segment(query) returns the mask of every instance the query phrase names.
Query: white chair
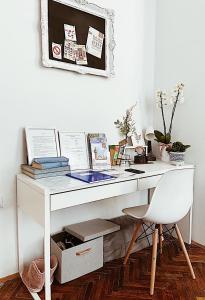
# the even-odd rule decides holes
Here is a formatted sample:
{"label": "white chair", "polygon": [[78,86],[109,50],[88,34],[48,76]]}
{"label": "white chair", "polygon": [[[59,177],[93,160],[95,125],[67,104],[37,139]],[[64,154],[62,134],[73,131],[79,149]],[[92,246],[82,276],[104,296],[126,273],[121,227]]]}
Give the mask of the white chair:
{"label": "white chair", "polygon": [[195,279],[195,275],[186,249],[179,229],[176,223],[182,219],[189,211],[192,205],[193,199],[192,195],[193,191],[193,169],[184,169],[182,170],[175,170],[165,173],[160,180],[153,194],[151,202],[149,205],[138,206],[129,208],[123,209],[124,213],[136,219],[140,219],[141,221],[137,223],[124,260],[124,264],[126,264],[131,252],[134,243],[137,237],[137,234],[141,226],[142,222],[150,222],[156,224],[153,236],[152,262],[151,269],[150,295],[153,295],[154,289],[156,266],[158,235],[159,233],[159,239],[160,253],[162,253],[162,243],[163,239],[162,224],[175,224],[175,229],[193,279]]}

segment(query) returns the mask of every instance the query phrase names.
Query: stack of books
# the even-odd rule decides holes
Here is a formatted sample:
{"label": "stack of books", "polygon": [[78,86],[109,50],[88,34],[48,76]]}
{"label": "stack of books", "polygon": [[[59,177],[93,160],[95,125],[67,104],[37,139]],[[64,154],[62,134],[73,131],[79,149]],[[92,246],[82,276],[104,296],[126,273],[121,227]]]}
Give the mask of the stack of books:
{"label": "stack of books", "polygon": [[70,173],[70,170],[69,159],[65,157],[51,157],[47,158],[37,158],[33,160],[32,165],[30,165],[22,164],[21,167],[22,173],[29,176],[34,179],[38,179],[46,177],[49,177],[62,176]]}

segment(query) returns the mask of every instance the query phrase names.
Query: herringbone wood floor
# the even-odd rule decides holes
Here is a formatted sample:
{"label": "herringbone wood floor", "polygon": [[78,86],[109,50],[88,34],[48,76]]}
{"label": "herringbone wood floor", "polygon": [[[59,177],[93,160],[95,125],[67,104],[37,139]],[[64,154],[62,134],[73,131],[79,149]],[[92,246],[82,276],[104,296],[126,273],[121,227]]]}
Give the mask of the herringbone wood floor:
{"label": "herringbone wood floor", "polygon": [[[155,293],[152,298],[149,294],[150,264],[151,254],[151,250],[148,248],[132,255],[131,256],[127,265],[123,268],[122,259],[116,260],[105,264],[103,268],[64,285],[59,285],[56,281],[52,287],[52,300],[136,300],[140,299],[169,300],[195,300],[199,297],[205,297],[205,249],[196,245],[192,245],[188,250],[196,276],[196,280],[192,280],[182,252],[174,245],[168,245],[163,248],[163,255],[158,257],[156,281],[155,286]],[[23,300],[32,299],[19,278],[5,283],[0,289],[0,300]],[[42,291],[39,296],[44,300],[44,294]]]}

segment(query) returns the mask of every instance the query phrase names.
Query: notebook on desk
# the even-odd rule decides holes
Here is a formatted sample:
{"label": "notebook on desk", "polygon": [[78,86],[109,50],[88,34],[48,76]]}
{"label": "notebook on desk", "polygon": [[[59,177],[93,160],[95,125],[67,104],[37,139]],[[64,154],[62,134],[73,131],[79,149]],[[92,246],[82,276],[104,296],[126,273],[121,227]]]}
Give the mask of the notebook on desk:
{"label": "notebook on desk", "polygon": [[66,176],[79,180],[80,180],[87,183],[93,183],[108,180],[115,179],[116,177],[111,175],[105,174],[97,171],[93,171],[92,170],[88,171],[83,171],[75,172],[71,172],[71,174],[66,174]]}

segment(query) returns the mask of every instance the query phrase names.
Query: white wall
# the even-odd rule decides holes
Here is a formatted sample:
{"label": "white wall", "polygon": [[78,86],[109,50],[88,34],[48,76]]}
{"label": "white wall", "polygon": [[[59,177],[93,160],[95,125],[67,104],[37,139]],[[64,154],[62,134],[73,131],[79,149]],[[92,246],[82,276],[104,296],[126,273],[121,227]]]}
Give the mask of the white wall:
{"label": "white wall", "polygon": [[[1,143],[0,152],[0,193],[4,198],[4,208],[0,210],[0,234],[1,238],[0,257],[0,277],[17,272],[16,210],[16,183],[15,175],[19,170],[20,164],[24,162],[26,157],[23,130],[24,126],[53,126],[71,131],[106,132],[110,143],[116,143],[119,139],[117,131],[113,125],[113,121],[138,99],[142,100],[140,104],[142,112],[137,114],[137,122],[141,121],[143,127],[152,121],[149,107],[146,101],[153,93],[154,38],[155,1],[143,0],[129,0],[129,5],[123,1],[113,0],[97,0],[97,4],[115,9],[116,13],[115,29],[117,46],[115,53],[116,77],[112,79],[108,79],[91,76],[83,76],[63,70],[48,69],[41,67],[40,34],[39,14],[40,10],[40,2],[35,0],[22,0],[21,2],[5,1],[0,12],[0,31],[1,41],[0,70],[1,74],[0,87],[0,97],[1,101],[0,112]],[[76,221],[101,215],[105,217],[119,214],[122,206],[130,204],[134,200],[114,199],[110,201],[100,202],[89,207],[80,207],[72,210]],[[71,221],[71,214],[63,216]],[[112,208],[107,216],[108,207]]]}
{"label": "white wall", "polygon": [[[204,173],[205,159],[204,151],[205,145],[204,120],[205,114],[204,89],[205,67],[205,61],[204,57],[205,49],[205,38],[204,34],[205,22],[204,14],[205,8],[205,0],[158,0],[157,5],[156,50],[156,66],[155,70],[156,88],[172,89],[176,82],[181,81],[185,83],[185,103],[181,106],[177,108],[173,131],[173,140],[182,140],[184,143],[191,144],[191,148],[187,152],[187,160],[194,163],[196,165],[193,222],[193,240],[205,245],[205,235],[204,231],[205,225],[205,216],[204,218],[205,206]],[[156,113],[156,127],[162,130],[161,120],[161,116]]]}

